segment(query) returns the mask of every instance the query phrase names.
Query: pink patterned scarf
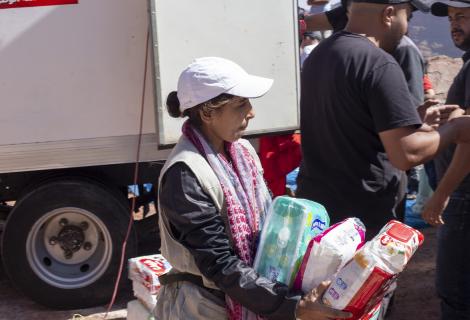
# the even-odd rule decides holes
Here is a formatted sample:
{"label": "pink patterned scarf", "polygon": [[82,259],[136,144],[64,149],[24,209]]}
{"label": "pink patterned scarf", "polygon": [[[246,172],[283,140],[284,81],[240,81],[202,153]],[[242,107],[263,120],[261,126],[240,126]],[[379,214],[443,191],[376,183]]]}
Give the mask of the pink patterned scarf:
{"label": "pink patterned scarf", "polygon": [[[236,254],[247,265],[252,266],[256,252],[259,236],[265,219],[265,215],[271,203],[271,197],[263,179],[249,150],[238,141],[231,143],[226,142],[226,149],[232,161],[232,165],[223,155],[216,153],[202,135],[186,121],[183,127],[183,134],[190,140],[214,171],[220,182],[226,204],[228,220]],[[254,314],[226,295],[227,308],[230,320],[262,319]]]}

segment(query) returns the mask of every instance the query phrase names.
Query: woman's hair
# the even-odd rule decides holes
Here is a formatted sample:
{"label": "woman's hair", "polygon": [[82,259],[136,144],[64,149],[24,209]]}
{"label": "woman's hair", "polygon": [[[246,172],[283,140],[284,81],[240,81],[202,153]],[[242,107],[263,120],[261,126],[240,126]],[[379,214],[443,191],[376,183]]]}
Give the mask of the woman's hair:
{"label": "woman's hair", "polygon": [[200,109],[206,115],[210,115],[213,111],[220,108],[230,102],[239,97],[234,96],[229,94],[222,94],[208,101],[204,102],[186,110],[181,115],[180,107],[180,103],[175,90],[168,95],[166,102],[168,112],[171,117],[175,118],[184,117],[188,117],[191,123],[197,127],[199,127],[203,124],[200,115]]}

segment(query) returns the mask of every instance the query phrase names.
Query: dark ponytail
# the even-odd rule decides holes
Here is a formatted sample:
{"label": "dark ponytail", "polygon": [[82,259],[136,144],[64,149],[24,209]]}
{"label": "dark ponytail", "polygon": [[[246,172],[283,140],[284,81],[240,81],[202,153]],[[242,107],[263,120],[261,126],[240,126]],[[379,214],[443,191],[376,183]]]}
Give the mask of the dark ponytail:
{"label": "dark ponytail", "polygon": [[232,95],[228,94],[222,94],[208,101],[199,104],[186,110],[181,114],[180,107],[180,102],[177,96],[177,92],[173,90],[168,96],[166,102],[168,112],[171,117],[176,118],[184,117],[188,117],[191,124],[198,128],[202,127],[202,120],[200,115],[200,111],[204,112],[204,114],[209,115],[217,109],[230,102],[236,97]]}
{"label": "dark ponytail", "polygon": [[166,102],[168,112],[170,116],[174,118],[178,118],[182,116],[180,109],[180,104],[179,100],[177,96],[177,92],[176,91],[172,91],[168,96]]}

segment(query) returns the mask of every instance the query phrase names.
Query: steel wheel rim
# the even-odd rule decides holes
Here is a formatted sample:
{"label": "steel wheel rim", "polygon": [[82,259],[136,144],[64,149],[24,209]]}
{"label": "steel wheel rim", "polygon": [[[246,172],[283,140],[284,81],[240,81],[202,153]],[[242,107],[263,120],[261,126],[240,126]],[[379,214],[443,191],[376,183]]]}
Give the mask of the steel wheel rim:
{"label": "steel wheel rim", "polygon": [[[94,214],[84,209],[73,207],[66,207],[56,209],[45,214],[35,223],[28,234],[26,245],[26,255],[31,268],[36,275],[45,282],[54,287],[65,289],[75,289],[85,287],[97,281],[106,271],[111,261],[113,248],[111,236],[103,221]],[[66,259],[59,244],[52,245],[50,240],[58,234],[57,222],[66,219],[72,227],[84,222],[88,223],[88,228],[83,232],[85,240],[91,244],[91,249],[85,250],[83,245],[78,251],[73,253],[72,258]],[[63,230],[62,225],[58,230]]]}

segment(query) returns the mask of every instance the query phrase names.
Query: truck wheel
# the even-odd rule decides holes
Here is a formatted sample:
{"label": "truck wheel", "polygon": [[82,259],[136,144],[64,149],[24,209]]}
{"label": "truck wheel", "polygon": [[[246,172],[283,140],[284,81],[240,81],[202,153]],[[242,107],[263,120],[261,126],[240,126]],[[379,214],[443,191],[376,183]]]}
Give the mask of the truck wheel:
{"label": "truck wheel", "polygon": [[[83,308],[107,303],[111,297],[119,267],[122,244],[126,234],[130,210],[118,194],[96,182],[76,180],[61,180],[49,182],[30,191],[19,200],[8,217],[2,239],[2,256],[6,272],[15,286],[35,301],[49,307],[61,309]],[[134,256],[136,252],[136,239],[134,231],[127,243],[126,257]],[[125,273],[120,280],[127,281]]]}

